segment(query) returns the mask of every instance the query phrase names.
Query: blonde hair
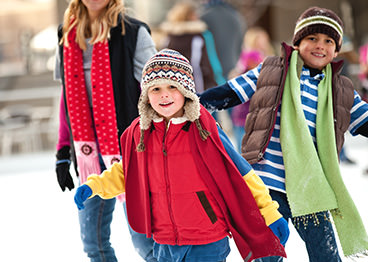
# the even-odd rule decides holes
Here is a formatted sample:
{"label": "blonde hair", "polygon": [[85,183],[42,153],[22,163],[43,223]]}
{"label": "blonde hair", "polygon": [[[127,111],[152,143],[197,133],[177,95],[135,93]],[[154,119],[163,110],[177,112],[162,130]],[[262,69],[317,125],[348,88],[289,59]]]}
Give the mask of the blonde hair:
{"label": "blonde hair", "polygon": [[266,30],[260,27],[256,26],[257,27],[252,27],[247,30],[244,36],[243,44],[243,48],[247,50],[258,50],[262,47],[260,46],[259,45],[259,38],[264,36],[264,40],[266,40],[264,48],[267,50],[261,50],[265,56],[272,55],[274,54],[274,51],[270,41],[269,35]]}
{"label": "blonde hair", "polygon": [[170,9],[167,15],[167,20],[170,22],[178,22],[189,21],[193,20],[193,18],[197,16],[197,14],[196,7],[194,3],[190,1],[184,1],[176,4]]}
{"label": "blonde hair", "polygon": [[[65,47],[69,45],[68,40],[68,35],[72,28],[76,26],[76,42],[82,50],[86,50],[86,42],[85,44],[86,37],[91,37],[90,43],[93,44],[100,42],[108,40],[110,28],[117,25],[118,18],[119,14],[124,15],[125,9],[124,5],[122,0],[110,0],[106,7],[97,19],[90,24],[90,21],[87,8],[86,7],[81,0],[71,0],[68,7],[64,13],[63,32],[63,36],[60,43],[64,43]],[[126,34],[125,33],[124,22],[122,18],[122,35]]]}

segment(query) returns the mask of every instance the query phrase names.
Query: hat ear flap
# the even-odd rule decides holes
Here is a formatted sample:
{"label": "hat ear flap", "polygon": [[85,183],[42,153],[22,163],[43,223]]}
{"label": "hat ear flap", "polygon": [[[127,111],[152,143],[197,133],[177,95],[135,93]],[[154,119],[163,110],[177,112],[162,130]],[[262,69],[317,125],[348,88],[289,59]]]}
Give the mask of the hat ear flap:
{"label": "hat ear flap", "polygon": [[190,98],[187,98],[184,107],[184,114],[188,119],[188,120],[192,122],[200,117],[200,106],[199,101],[195,101]]}

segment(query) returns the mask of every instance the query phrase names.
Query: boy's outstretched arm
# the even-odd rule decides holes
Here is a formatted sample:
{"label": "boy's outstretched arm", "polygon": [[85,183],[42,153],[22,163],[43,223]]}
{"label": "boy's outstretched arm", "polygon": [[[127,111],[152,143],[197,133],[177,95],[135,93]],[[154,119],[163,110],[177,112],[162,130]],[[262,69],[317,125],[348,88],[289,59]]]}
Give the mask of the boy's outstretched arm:
{"label": "boy's outstretched arm", "polygon": [[221,128],[218,126],[219,135],[225,149],[232,160],[242,175],[244,180],[249,188],[253,196],[254,197],[266,224],[280,240],[281,244],[285,244],[289,236],[289,231],[287,222],[277,210],[279,206],[277,202],[272,200],[271,196],[269,195],[269,191],[263,182],[258,175],[256,175],[253,169],[250,165],[235,149],[230,140]]}
{"label": "boy's outstretched arm", "polygon": [[200,99],[200,103],[209,111],[212,112],[216,110],[221,110],[233,107],[242,103],[241,101],[234,90],[232,89],[228,83],[225,83],[225,84],[215,87],[208,89],[202,93],[198,95]]}
{"label": "boy's outstretched arm", "polygon": [[222,85],[208,89],[204,92],[198,95],[200,98],[200,102],[205,108],[211,112],[218,110],[226,109],[246,102],[251,99],[256,90],[259,75],[262,67],[262,63],[256,67],[237,77],[230,80],[226,83]]}
{"label": "boy's outstretched arm", "polygon": [[74,200],[77,205],[79,209],[84,209],[83,203],[85,200],[98,194],[102,199],[110,199],[119,195],[125,192],[125,179],[123,170],[122,165],[122,161],[119,162],[113,164],[110,168],[103,171],[101,175],[95,174],[88,176],[87,180],[82,186],[78,187],[75,195]]}

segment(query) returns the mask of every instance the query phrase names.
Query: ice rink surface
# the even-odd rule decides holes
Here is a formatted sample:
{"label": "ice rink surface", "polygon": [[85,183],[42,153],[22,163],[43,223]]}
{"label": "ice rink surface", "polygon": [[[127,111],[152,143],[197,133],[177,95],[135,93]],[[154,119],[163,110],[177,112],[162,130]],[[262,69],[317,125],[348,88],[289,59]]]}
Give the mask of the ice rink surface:
{"label": "ice rink surface", "polygon": [[[54,169],[54,152],[44,152],[6,157],[0,157],[0,201],[1,205],[0,224],[0,262],[85,262],[89,261],[84,253],[79,234],[78,212],[73,200],[75,189],[70,192],[62,192],[58,186]],[[368,166],[368,139],[361,137],[351,137],[349,134],[346,138],[346,150],[349,157],[356,161],[355,165],[341,164],[341,169],[344,180],[368,230],[368,175],[363,172]],[[139,262],[143,261],[134,250],[130,240],[122,205],[117,202],[112,223],[112,232],[111,241],[119,261]],[[291,234],[286,246],[288,257],[287,262],[308,262],[308,258],[303,244],[291,226]],[[239,254],[233,242],[231,242],[232,251],[226,260],[230,262],[241,261]],[[354,260],[360,262],[368,262],[368,258],[361,258]]]}

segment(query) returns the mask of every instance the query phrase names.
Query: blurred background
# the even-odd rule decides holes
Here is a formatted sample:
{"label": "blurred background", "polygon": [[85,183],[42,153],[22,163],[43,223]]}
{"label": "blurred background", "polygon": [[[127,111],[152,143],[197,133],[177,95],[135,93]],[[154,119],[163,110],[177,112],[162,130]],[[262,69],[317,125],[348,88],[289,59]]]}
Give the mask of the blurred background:
{"label": "blurred background", "polygon": [[[60,83],[53,81],[52,72],[54,64],[54,55],[57,42],[56,28],[62,21],[64,12],[68,4],[66,0],[0,0],[0,156],[29,152],[36,152],[46,150],[51,150],[55,147],[57,130],[57,117]],[[368,31],[368,2],[364,0],[324,0],[323,4],[319,1],[308,0],[300,1],[276,0],[227,0],[241,15],[244,22],[244,31],[253,26],[261,26],[268,32],[276,53],[279,51],[279,43],[283,41],[290,42],[297,17],[309,6],[318,5],[331,9],[338,13],[345,23],[345,34],[349,40],[349,49],[353,54],[349,57],[351,61],[348,67],[350,76],[356,83],[356,87],[360,90],[360,83],[357,77],[359,72],[358,50],[365,42]],[[125,0],[125,4],[129,10],[129,14],[142,20],[149,24],[152,29],[152,35],[159,50],[163,35],[159,26],[165,18],[167,11],[178,1],[172,0]]]}
{"label": "blurred background", "polygon": [[[62,21],[64,12],[67,6],[67,0],[0,0],[0,156],[29,152],[36,152],[54,149],[56,143],[58,102],[59,98],[59,83],[53,81],[52,72],[54,64],[54,55],[57,42],[56,28]],[[325,0],[322,5],[321,1],[307,0],[301,1],[275,0],[227,0],[242,15],[244,32],[252,26],[261,26],[268,32],[276,53],[279,51],[279,43],[283,41],[290,42],[297,17],[308,7],[318,5],[334,10],[344,20],[346,37],[349,41],[348,46],[350,53],[348,57],[350,63],[346,68],[356,84],[358,90],[361,86],[358,78],[359,70],[359,62],[358,55],[359,49],[365,42],[368,31],[368,2],[364,0]],[[129,10],[129,14],[142,20],[149,24],[152,29],[152,35],[159,50],[161,46],[163,35],[159,26],[163,21],[168,11],[177,1],[173,0],[125,0],[125,4]],[[203,1],[195,1],[200,5]]]}
{"label": "blurred background", "polygon": [[[3,212],[0,216],[0,261],[12,262],[25,261],[88,261],[82,249],[79,233],[77,209],[73,203],[74,190],[62,193],[57,183],[55,172],[55,150],[58,128],[58,109],[61,89],[59,83],[53,80],[54,56],[57,44],[57,25],[62,22],[64,12],[68,4],[67,0],[0,0],[0,190],[1,208]],[[244,34],[250,27],[259,26],[267,31],[275,54],[279,53],[280,43],[284,41],[290,44],[296,20],[306,8],[316,5],[334,10],[343,19],[345,26],[345,36],[340,58],[348,62],[344,68],[345,72],[353,81],[357,90],[364,96],[368,80],[362,82],[360,67],[360,48],[368,43],[368,0],[326,0],[322,1],[310,0],[227,0],[240,15]],[[363,137],[354,138],[348,134],[346,141],[346,151],[350,159],[342,163],[342,174],[349,190],[360,211],[367,228],[368,208],[366,203],[368,182],[367,160],[368,156],[368,140]],[[158,50],[163,47],[165,36],[160,27],[171,7],[178,1],[174,0],[124,0],[130,15],[146,22],[152,28],[152,35]],[[113,221],[112,241],[118,256],[127,258],[131,261],[140,261],[129,239],[122,209],[118,207]],[[301,242],[292,231],[290,244],[286,247],[290,261],[307,262],[308,258]],[[222,114],[223,126],[233,140],[232,127],[229,114]],[[228,261],[240,261],[237,252],[232,252]],[[205,1],[197,0],[199,14]],[[367,262],[367,258],[361,258],[356,260]],[[234,39],[227,39],[229,45]],[[223,22],[219,16],[219,26]]]}

